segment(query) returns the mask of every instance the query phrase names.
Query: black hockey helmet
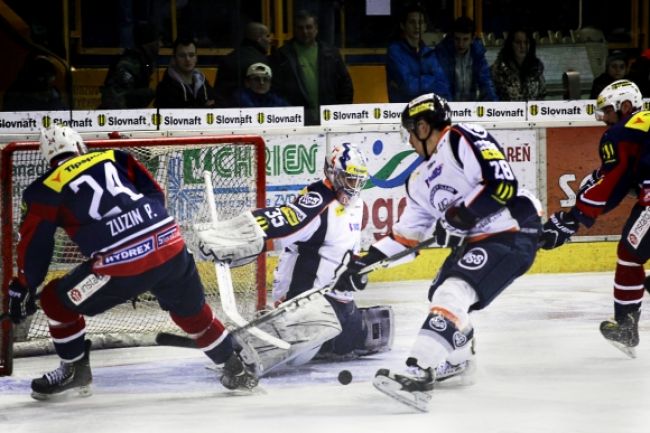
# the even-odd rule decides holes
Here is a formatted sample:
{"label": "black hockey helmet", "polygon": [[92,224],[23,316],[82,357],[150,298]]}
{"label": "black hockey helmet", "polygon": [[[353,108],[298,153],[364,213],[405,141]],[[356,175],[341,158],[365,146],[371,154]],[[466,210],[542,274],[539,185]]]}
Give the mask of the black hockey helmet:
{"label": "black hockey helmet", "polygon": [[414,130],[418,120],[423,119],[429,123],[435,129],[440,130],[451,124],[451,113],[449,105],[445,99],[433,93],[429,93],[418,97],[409,102],[403,111],[401,121],[404,128],[410,132]]}

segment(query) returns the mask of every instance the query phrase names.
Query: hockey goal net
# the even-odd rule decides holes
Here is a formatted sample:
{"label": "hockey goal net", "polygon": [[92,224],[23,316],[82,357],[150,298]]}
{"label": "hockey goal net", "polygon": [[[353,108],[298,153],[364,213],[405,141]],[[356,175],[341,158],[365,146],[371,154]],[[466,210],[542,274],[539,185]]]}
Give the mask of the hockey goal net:
{"label": "hockey goal net", "polygon": [[[194,223],[209,221],[210,216],[205,197],[203,171],[211,171],[219,219],[233,217],[243,210],[265,206],[265,146],[261,136],[229,135],[174,138],[95,140],[86,142],[89,149],[118,148],[131,153],[147,167],[165,191],[168,209],[180,224],[188,247],[196,252],[195,257],[206,292],[206,299],[221,320],[227,321],[221,310],[214,264],[201,258],[198,253],[192,227]],[[1,196],[2,288],[0,297],[3,314],[8,311],[7,285],[16,272],[15,264],[22,191],[33,181],[46,171],[48,167],[34,142],[9,143],[1,150]],[[149,292],[132,301],[86,320],[88,336],[95,346],[113,347],[152,344],[156,333],[161,331],[180,332]],[[0,348],[0,375],[11,375],[13,356],[48,353],[52,351],[46,319],[39,310],[23,324],[14,328],[8,319],[1,321]],[[233,269],[233,284],[239,310],[249,320],[266,302],[265,260],[262,254],[258,260],[248,265]],[[53,258],[45,283],[65,273],[86,259],[69,240],[63,231],[57,232]]]}

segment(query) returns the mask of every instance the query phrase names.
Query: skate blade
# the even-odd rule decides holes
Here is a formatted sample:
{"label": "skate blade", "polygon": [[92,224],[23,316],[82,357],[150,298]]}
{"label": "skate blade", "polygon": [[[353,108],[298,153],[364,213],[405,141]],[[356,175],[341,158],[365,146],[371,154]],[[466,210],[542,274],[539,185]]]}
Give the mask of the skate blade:
{"label": "skate blade", "polygon": [[256,388],[238,388],[234,390],[227,390],[224,394],[231,396],[243,396],[262,395],[266,395],[267,393],[264,388],[258,386],[254,387]]}
{"label": "skate blade", "polygon": [[618,349],[629,357],[633,359],[637,358],[636,357],[636,351],[635,347],[630,347],[622,344],[618,342],[612,340],[606,339],[610,344]]}
{"label": "skate blade", "polygon": [[399,402],[421,412],[428,412],[429,408],[429,404],[431,397],[431,393],[417,392],[409,392],[402,390],[402,385],[399,383],[386,376],[376,376],[373,380],[373,384],[376,389]]}
{"label": "skate blade", "polygon": [[69,389],[59,393],[51,394],[46,394],[32,391],[31,396],[34,399],[40,401],[44,401],[62,399],[67,397],[75,393],[80,397],[84,398],[92,395],[92,389],[90,385],[86,385],[81,387]]}

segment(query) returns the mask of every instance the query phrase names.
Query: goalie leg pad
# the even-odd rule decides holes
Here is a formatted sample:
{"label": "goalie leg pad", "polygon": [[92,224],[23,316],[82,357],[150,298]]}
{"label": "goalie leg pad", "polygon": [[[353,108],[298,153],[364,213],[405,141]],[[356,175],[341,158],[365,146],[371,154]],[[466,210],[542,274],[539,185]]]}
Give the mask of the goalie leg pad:
{"label": "goalie leg pad", "polygon": [[302,300],[298,308],[285,310],[282,314],[260,325],[260,329],[291,344],[290,349],[284,350],[271,345],[246,332],[239,334],[237,338],[243,349],[242,356],[247,364],[256,363],[258,375],[262,376],[284,365],[291,366],[301,365],[310,361],[323,343],[335,337],[341,333],[341,325],[331,305],[324,296],[318,294]]}

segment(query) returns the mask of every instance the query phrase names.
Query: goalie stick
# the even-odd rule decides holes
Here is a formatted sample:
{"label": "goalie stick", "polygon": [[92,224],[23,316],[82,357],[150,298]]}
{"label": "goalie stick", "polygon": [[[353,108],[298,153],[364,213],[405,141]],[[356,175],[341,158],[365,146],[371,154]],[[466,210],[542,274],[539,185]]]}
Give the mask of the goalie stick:
{"label": "goalie stick", "polygon": [[[227,264],[221,261],[215,261],[215,269],[222,308],[224,312],[238,327],[246,330],[260,339],[279,348],[286,350],[290,348],[290,344],[263,331],[252,325],[242,317],[237,309],[230,268]],[[217,222],[217,215],[216,204],[210,171],[204,170],[204,176],[205,190],[212,221]]]}
{"label": "goalie stick", "polygon": [[[315,288],[305,292],[285,302],[279,307],[231,331],[232,336],[236,336],[243,332],[249,332],[257,336],[259,336],[250,330],[255,329],[261,332],[257,327],[289,311],[300,308],[301,304],[310,299],[314,295],[319,296],[334,289],[334,285],[329,285],[321,288]],[[430,245],[435,242],[435,237],[431,237],[421,242],[414,246],[362,268],[358,274],[367,274],[376,270],[387,267],[391,264]],[[195,341],[189,337],[171,333],[161,332],[156,335],[156,343],[160,345],[178,347],[193,348],[197,347]]]}

